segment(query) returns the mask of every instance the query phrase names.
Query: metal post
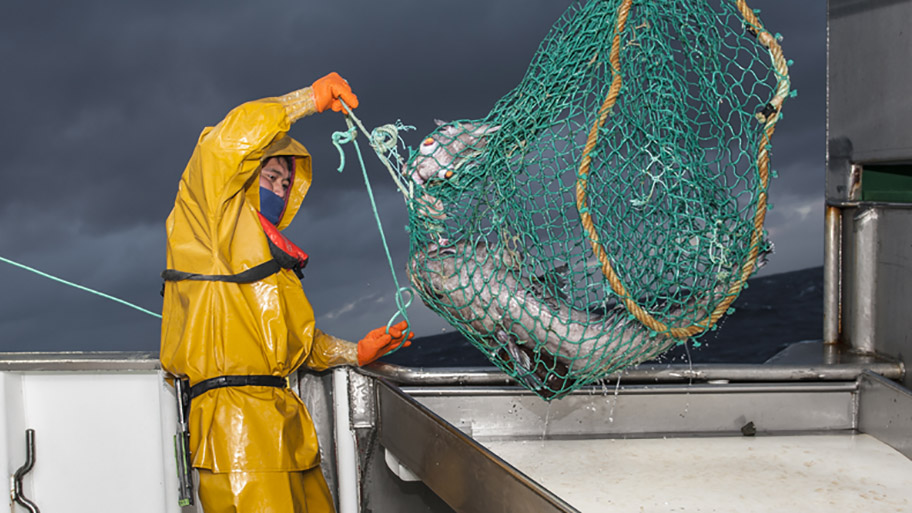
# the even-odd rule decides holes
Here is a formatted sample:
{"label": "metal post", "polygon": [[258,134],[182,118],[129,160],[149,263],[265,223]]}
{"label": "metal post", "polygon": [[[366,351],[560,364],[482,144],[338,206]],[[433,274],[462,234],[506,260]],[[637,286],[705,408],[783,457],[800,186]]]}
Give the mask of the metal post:
{"label": "metal post", "polygon": [[825,219],[825,238],[824,271],[823,292],[824,296],[823,315],[824,319],[823,332],[823,340],[825,344],[836,344],[840,341],[841,327],[841,277],[842,257],[841,234],[841,208],[827,205]]}
{"label": "metal post", "polygon": [[333,391],[335,435],[337,464],[339,513],[357,513],[359,506],[357,476],[357,452],[355,440],[351,428],[348,368],[344,367],[339,367],[333,370]]}
{"label": "metal post", "polygon": [[877,302],[879,283],[877,273],[880,242],[879,227],[881,219],[881,214],[877,207],[866,205],[855,210],[852,222],[852,250],[853,260],[851,277],[846,286],[851,295],[850,317],[847,321],[843,335],[852,348],[858,352],[872,354],[876,351],[876,341],[878,337],[877,312]]}

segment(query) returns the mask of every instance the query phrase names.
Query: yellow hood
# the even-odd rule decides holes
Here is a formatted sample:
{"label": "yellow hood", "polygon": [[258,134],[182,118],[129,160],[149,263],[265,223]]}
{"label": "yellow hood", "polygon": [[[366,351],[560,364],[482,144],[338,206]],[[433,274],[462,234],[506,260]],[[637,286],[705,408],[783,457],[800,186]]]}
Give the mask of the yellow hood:
{"label": "yellow hood", "polygon": [[[310,187],[312,180],[312,164],[310,154],[302,144],[286,135],[281,135],[265,149],[260,160],[260,165],[271,157],[282,156],[294,156],[294,166],[291,183],[286,200],[286,206],[277,228],[282,229],[286,228],[291,222],[301,206],[303,199]],[[259,167],[254,174],[253,179],[246,189],[245,194],[248,200],[256,210],[260,211],[259,184],[258,186]]]}

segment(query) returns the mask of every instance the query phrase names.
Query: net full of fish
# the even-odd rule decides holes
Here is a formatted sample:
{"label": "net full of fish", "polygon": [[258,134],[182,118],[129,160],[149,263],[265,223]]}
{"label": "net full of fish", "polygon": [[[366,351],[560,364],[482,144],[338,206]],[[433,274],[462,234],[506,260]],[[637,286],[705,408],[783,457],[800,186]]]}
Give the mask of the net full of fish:
{"label": "net full of fish", "polygon": [[[484,119],[443,122],[421,142],[402,171],[414,187],[409,204],[410,257],[407,274],[424,302],[463,334],[496,365],[543,399],[553,399],[659,354],[689,337],[672,336],[672,327],[697,325],[712,329],[706,317],[737,296],[746,277],[771,248],[757,222],[759,212],[764,213],[767,188],[758,157],[767,154],[785,77],[771,65],[769,49],[757,39],[763,28],[746,23],[733,1],[634,2],[619,33],[618,9],[625,1],[594,0],[570,7],[543,42],[520,86],[503,97]],[[627,289],[623,298],[610,283],[594,247],[602,248]],[[615,73],[624,77],[616,102],[603,120],[598,115]],[[585,207],[578,202],[580,171],[584,156],[591,161]],[[608,61],[612,47],[621,49],[618,70]],[[666,329],[652,329],[641,320],[644,312]],[[590,233],[582,224],[584,209],[595,223]],[[636,317],[629,307],[633,302],[642,310]],[[595,144],[585,153],[595,131]]]}

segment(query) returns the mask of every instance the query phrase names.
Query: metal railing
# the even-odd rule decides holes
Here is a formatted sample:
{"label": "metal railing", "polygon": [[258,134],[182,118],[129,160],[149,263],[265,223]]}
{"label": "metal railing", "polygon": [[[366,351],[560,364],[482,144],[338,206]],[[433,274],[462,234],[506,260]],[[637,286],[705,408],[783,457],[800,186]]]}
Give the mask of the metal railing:
{"label": "metal railing", "polygon": [[[778,382],[805,381],[852,381],[867,370],[892,380],[902,380],[905,372],[902,362],[864,357],[844,358],[839,363],[799,364],[779,364],[775,363],[757,364],[656,364],[640,365],[606,377],[605,382],[615,382],[619,379],[625,383],[682,383],[705,382]],[[471,367],[414,368],[379,362],[358,370],[367,376],[386,379],[399,385],[412,386],[505,386],[514,385],[515,381],[503,372],[493,368]]]}

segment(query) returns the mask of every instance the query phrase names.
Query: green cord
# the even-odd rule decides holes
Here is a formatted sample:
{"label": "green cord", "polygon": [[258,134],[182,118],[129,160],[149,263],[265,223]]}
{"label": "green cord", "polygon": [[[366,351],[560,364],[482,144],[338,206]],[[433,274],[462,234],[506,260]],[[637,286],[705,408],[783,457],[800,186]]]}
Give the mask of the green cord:
{"label": "green cord", "polygon": [[157,318],[162,319],[161,315],[138,306],[121,299],[112,296],[59,278],[17,262],[1,257],[0,261],[6,262],[12,265],[69,286],[85,291],[130,307]]}
{"label": "green cord", "polygon": [[[341,155],[339,173],[344,169],[345,161],[341,144],[352,142],[359,160],[365,185],[371,204],[374,216],[391,272],[394,284],[397,290],[395,298],[398,311],[391,317],[387,324],[387,328],[393,325],[396,317],[401,316],[410,325],[406,310],[410,305],[414,297],[414,293],[410,287],[401,287],[396,276],[395,268],[380,217],[360,147],[354,141],[357,130],[353,122],[365,133],[377,155],[390,172],[400,191],[408,198],[411,191],[406,189],[396,175],[391,162],[383,152],[395,154],[398,129],[414,128],[399,124],[383,126],[368,134],[358,118],[354,116],[350,108],[343,102],[346,114],[346,122],[349,128],[345,131],[335,132],[332,136],[332,141]],[[408,333],[408,326],[403,332]]]}

